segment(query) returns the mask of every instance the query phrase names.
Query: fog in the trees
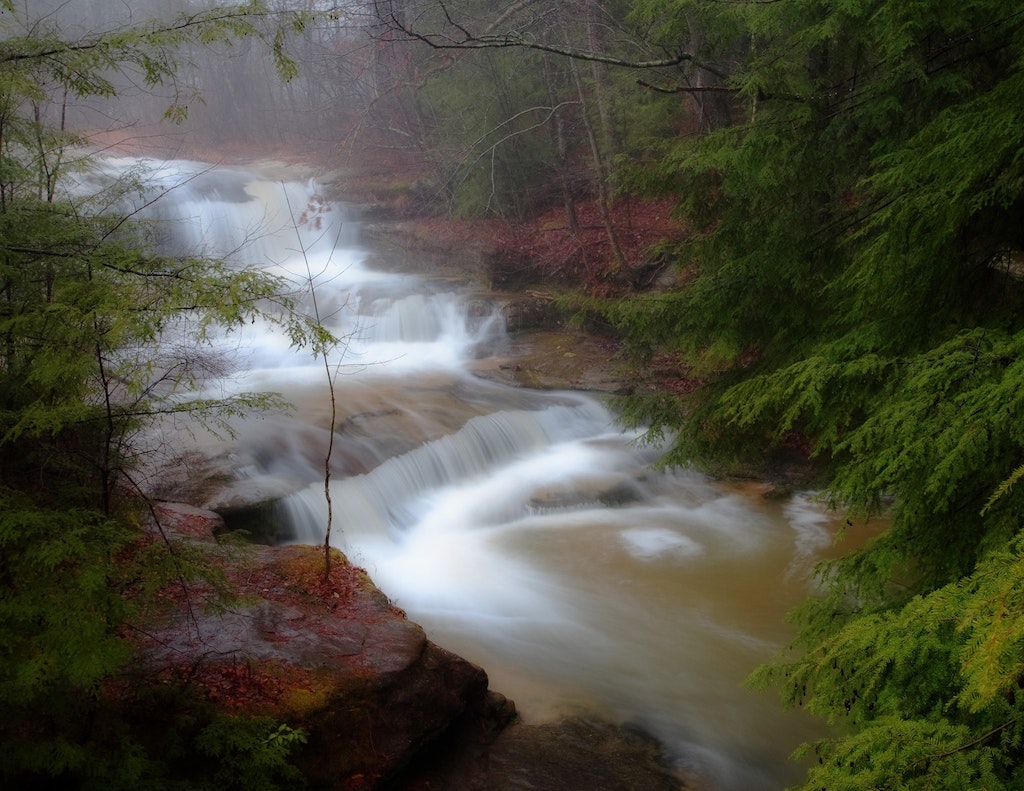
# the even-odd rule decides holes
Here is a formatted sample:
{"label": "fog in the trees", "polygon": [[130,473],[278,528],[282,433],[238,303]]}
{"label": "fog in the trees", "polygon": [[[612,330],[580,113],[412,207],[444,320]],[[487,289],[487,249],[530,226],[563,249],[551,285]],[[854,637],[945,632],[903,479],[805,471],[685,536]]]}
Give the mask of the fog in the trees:
{"label": "fog in the trees", "polygon": [[[263,40],[247,37],[224,43],[183,45],[173,54],[179,68],[173,78],[154,85],[140,69],[106,73],[114,94],[109,98],[90,96],[83,99],[55,84],[45,113],[51,122],[62,123],[86,133],[112,133],[119,138],[166,136],[170,141],[188,136],[195,141],[216,141],[218,145],[282,143],[294,138],[338,143],[343,127],[352,128],[351,114],[365,111],[373,100],[373,41],[368,17],[353,3],[346,9],[315,0],[272,2],[261,22]],[[101,36],[124,31],[177,25],[188,17],[218,4],[185,0],[134,0],[130,3],[97,0],[23,0],[16,16],[3,18],[1,32],[7,39],[52,36],[85,44]],[[289,24],[279,32],[280,13],[298,10],[317,15],[299,30]],[[272,50],[276,44],[296,68],[294,75],[282,75]]]}

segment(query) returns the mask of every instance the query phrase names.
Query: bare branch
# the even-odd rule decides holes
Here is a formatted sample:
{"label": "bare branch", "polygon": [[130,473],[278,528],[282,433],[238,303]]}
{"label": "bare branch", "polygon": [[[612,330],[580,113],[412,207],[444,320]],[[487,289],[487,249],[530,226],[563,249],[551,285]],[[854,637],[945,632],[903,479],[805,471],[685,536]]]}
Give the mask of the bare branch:
{"label": "bare branch", "polygon": [[640,86],[659,93],[669,94],[692,93],[739,93],[737,88],[726,86],[688,86],[678,85],[671,87],[661,87],[640,79],[635,82]]}
{"label": "bare branch", "polygon": [[423,33],[402,22],[394,12],[383,7],[391,4],[387,1],[375,0],[374,4],[378,19],[389,31],[400,34],[410,41],[419,41],[436,50],[455,50],[522,48],[555,54],[572,59],[634,69],[647,69],[671,67],[694,59],[692,53],[677,53],[665,58],[637,61],[583,49],[537,41],[515,31],[475,34],[454,20],[443,2],[438,2],[453,33]]}

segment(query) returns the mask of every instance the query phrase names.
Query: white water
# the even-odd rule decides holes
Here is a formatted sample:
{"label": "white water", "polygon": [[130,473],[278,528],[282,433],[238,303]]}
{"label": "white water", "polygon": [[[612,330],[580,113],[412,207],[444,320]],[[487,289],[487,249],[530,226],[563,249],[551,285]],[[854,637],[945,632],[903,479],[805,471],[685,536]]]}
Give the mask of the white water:
{"label": "white water", "polygon": [[[802,740],[818,735],[820,726],[780,709],[773,696],[744,689],[743,679],[787,639],[782,614],[810,591],[812,566],[831,543],[834,524],[808,495],[781,502],[760,497],[755,488],[725,487],[692,472],[651,472],[652,451],[639,448],[599,399],[584,394],[531,392],[484,381],[471,374],[480,348],[500,348],[503,328],[498,315],[470,318],[466,293],[426,277],[372,270],[344,207],[321,200],[315,183],[281,182],[239,170],[219,169],[184,182],[180,173],[202,167],[179,162],[147,165],[163,188],[178,184],[155,207],[170,236],[168,249],[233,257],[291,277],[300,292],[312,273],[320,310],[346,344],[335,355],[340,416],[334,488],[335,541],[435,641],[486,667],[493,688],[513,698],[527,722],[572,712],[592,712],[642,726],[664,741],[681,765],[713,788],[741,791],[777,789],[800,776],[785,756]],[[236,447],[240,474],[273,475],[296,482],[297,491],[280,508],[301,542],[322,543],[326,510],[318,471],[326,445],[327,391],[323,364],[289,348],[287,340],[257,325],[245,336],[224,339],[241,366],[228,388],[280,390],[299,407],[296,415],[245,423]]]}

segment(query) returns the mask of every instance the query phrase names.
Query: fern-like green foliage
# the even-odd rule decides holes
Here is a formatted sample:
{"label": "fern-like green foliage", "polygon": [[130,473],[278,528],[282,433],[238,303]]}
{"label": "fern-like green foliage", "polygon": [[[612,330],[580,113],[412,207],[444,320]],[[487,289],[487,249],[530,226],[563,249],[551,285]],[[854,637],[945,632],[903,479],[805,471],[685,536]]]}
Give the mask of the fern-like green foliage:
{"label": "fern-like green foliage", "polygon": [[[0,784],[5,787],[120,788],[201,787],[172,780],[176,772],[134,736],[108,687],[130,656],[129,630],[172,580],[180,586],[217,577],[201,557],[170,541],[147,542],[128,501],[138,460],[138,432],[161,415],[190,415],[216,428],[236,414],[281,404],[273,395],[245,394],[219,401],[188,395],[217,364],[203,349],[209,328],[249,322],[273,304],[288,306],[282,282],[260,270],[229,268],[224,262],[158,256],[145,228],[112,211],[122,191],[138,188],[131,178],[91,197],[68,197],[65,176],[88,165],[70,132],[45,126],[48,102],[68,95],[110,97],[118,71],[127,70],[151,85],[172,80],[182,44],[226,43],[245,36],[264,39],[287,77],[289,65],[272,20],[300,23],[304,16],[272,15],[262,3],[223,7],[160,23],[123,27],[76,40],[61,36],[58,12],[41,19],[24,18],[33,5],[0,1],[0,713]],[[214,722],[209,732],[239,736],[220,749],[194,734],[189,748],[203,753],[219,787],[293,786],[285,757],[299,742],[297,735],[261,723],[232,730]],[[296,319],[289,335],[298,344],[309,340],[311,333]],[[156,343],[172,327],[179,333],[180,344]]]}
{"label": "fern-like green foliage", "polygon": [[196,787],[235,789],[239,791],[274,791],[280,788],[300,788],[303,782],[301,774],[287,760],[290,754],[306,742],[305,732],[265,719],[220,718],[214,721],[200,732],[194,743],[200,755],[215,762],[216,770],[200,780]]}
{"label": "fern-like green foliage", "polygon": [[123,619],[128,606],[112,587],[109,558],[131,538],[118,524],[95,513],[78,510],[43,510],[15,492],[0,491],[0,547],[3,553],[4,596],[0,598],[0,632],[4,648],[0,658],[0,692],[4,707],[30,705],[42,691],[61,689],[92,689],[125,658],[125,647],[113,634],[109,626]]}
{"label": "fern-like green foliage", "polygon": [[811,747],[816,758],[805,788],[1017,788],[1024,784],[1020,767],[1024,670],[1021,564],[1024,354],[1024,10],[1000,0],[865,0],[727,4],[690,0],[646,0],[639,8],[646,19],[674,29],[699,23],[719,33],[734,29],[735,123],[700,138],[677,140],[657,163],[633,169],[631,184],[676,195],[691,236],[674,252],[693,277],[675,293],[644,296],[606,311],[643,355],[674,354],[702,376],[703,387],[685,397],[661,398],[646,392],[626,403],[630,418],[676,440],[668,459],[680,463],[756,459],[795,435],[805,439],[828,470],[830,502],[862,518],[886,512],[888,528],[869,545],[821,569],[822,594],[793,614],[801,630],[791,652],[755,674],[754,683],[779,686],[787,700],[843,725],[836,737]]}
{"label": "fern-like green foliage", "polygon": [[1019,535],[1006,549],[990,554],[971,575],[883,612],[845,616],[842,627],[825,633],[805,631],[807,651],[759,670],[752,678],[753,684],[780,686],[788,703],[805,705],[835,724],[846,724],[849,736],[805,746],[801,754],[813,753],[817,760],[805,787],[876,788],[1016,788],[1024,776],[1016,758],[1024,731],[1024,701],[1019,692],[1024,663],[1024,556]]}

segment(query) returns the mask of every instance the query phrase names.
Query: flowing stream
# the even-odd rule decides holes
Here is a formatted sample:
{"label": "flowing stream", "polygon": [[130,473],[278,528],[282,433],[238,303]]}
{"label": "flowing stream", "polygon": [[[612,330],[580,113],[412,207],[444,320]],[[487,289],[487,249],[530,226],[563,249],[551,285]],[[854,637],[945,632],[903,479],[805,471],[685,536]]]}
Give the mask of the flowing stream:
{"label": "flowing stream", "polygon": [[[283,180],[266,171],[214,168],[186,162],[144,162],[157,189],[169,191],[146,211],[166,225],[168,250],[227,256],[287,276],[306,297],[298,309],[311,312],[310,280],[321,319],[343,341],[330,355],[339,411],[333,482],[334,540],[436,642],[485,667],[493,688],[513,699],[527,723],[581,712],[637,724],[663,741],[679,764],[711,788],[740,791],[780,788],[801,776],[787,756],[802,740],[821,735],[821,725],[780,707],[774,695],[744,688],[744,678],[789,638],[783,614],[812,590],[812,567],[830,548],[835,524],[808,494],[767,500],[757,487],[717,483],[691,471],[653,472],[656,450],[639,446],[600,398],[580,392],[542,392],[510,387],[473,374],[483,356],[502,354],[506,340],[501,315],[467,284],[408,272],[416,261],[401,261],[403,273],[369,268],[356,221],[342,204],[324,200],[314,182]],[[326,521],[322,469],[328,434],[330,404],[324,363],[290,347],[284,335],[259,324],[221,339],[238,367],[217,389],[277,390],[296,406],[294,413],[247,420],[231,448],[238,476],[278,480],[292,493],[281,504],[280,515],[295,542],[322,543]],[[113,171],[130,163],[110,159]]]}

